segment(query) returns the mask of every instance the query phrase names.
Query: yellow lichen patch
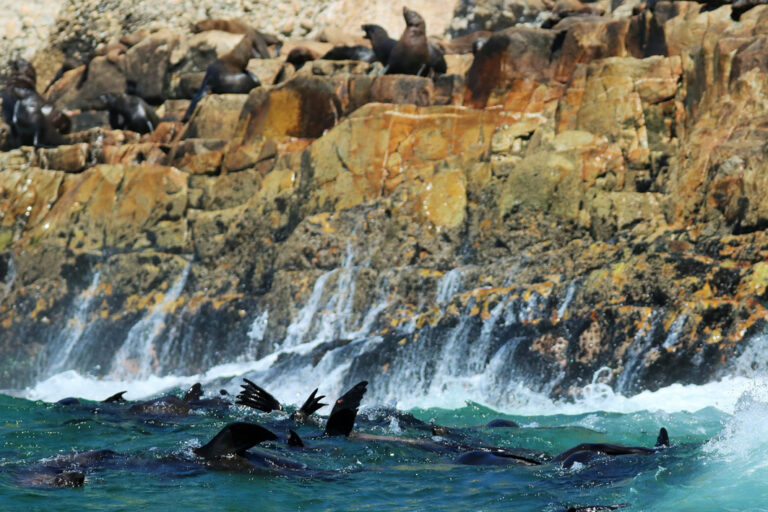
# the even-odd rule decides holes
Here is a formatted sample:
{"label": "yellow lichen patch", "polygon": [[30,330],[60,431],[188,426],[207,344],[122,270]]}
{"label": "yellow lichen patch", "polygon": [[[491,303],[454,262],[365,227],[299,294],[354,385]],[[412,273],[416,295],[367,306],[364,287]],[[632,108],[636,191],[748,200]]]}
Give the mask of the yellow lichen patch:
{"label": "yellow lichen patch", "polygon": [[707,282],[701,289],[696,291],[693,295],[703,300],[708,300],[713,299],[714,295],[711,288]]}
{"label": "yellow lichen patch", "polygon": [[302,99],[299,92],[289,89],[279,89],[271,92],[269,99],[269,103],[263,130],[262,134],[266,137],[278,137],[299,132],[299,125],[301,118],[301,107]]}
{"label": "yellow lichen patch", "polygon": [[611,277],[614,284],[618,286],[624,284],[628,279],[627,271],[634,268],[625,262],[619,262],[614,264],[611,270]]}
{"label": "yellow lichen patch", "polygon": [[325,212],[327,213],[321,213],[307,218],[307,221],[313,224],[321,226],[322,231],[328,233],[334,233],[335,229],[330,225],[328,221],[330,217],[331,213]]}
{"label": "yellow lichen patch", "polygon": [[483,287],[481,288],[476,288],[467,292],[465,292],[459,295],[462,303],[466,303],[469,299],[474,298],[478,303],[487,300],[492,296],[498,296],[505,295],[511,292],[513,288],[507,287]]}
{"label": "yellow lichen patch", "polygon": [[768,262],[758,262],[753,265],[750,272],[742,282],[742,286],[747,294],[753,294],[759,296],[764,295],[768,286]]}
{"label": "yellow lichen patch", "polygon": [[705,342],[707,344],[716,344],[720,343],[723,339],[723,336],[721,331],[718,327],[718,329],[714,329],[710,334],[708,338]]}
{"label": "yellow lichen patch", "polygon": [[433,327],[436,325],[440,318],[440,311],[438,307],[434,306],[425,312],[419,315],[415,320],[417,328],[421,329],[427,324]]}
{"label": "yellow lichen patch", "polygon": [[39,298],[36,303],[36,307],[35,308],[31,313],[32,318],[38,319],[37,318],[38,314],[43,311],[47,309],[47,303],[44,298]]}
{"label": "yellow lichen patch", "polygon": [[240,293],[230,293],[222,295],[216,297],[211,300],[212,305],[215,309],[219,309],[240,299],[244,296]]}
{"label": "yellow lichen patch", "polygon": [[444,273],[437,270],[431,269],[420,269],[419,272],[419,276],[423,277],[438,278],[442,277]]}
{"label": "yellow lichen patch", "polygon": [[402,346],[406,344],[407,340],[406,338],[403,338],[398,341],[398,345]]}
{"label": "yellow lichen patch", "polygon": [[554,289],[554,282],[543,282],[541,283],[536,283],[529,285],[537,294],[545,298],[550,296],[550,295]]}

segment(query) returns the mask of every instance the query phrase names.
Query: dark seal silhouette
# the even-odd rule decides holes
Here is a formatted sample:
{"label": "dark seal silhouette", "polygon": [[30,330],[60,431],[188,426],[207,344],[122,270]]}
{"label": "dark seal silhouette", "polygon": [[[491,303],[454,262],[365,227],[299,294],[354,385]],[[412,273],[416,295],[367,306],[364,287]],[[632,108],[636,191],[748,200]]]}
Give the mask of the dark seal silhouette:
{"label": "dark seal silhouette", "polygon": [[368,63],[372,63],[376,61],[377,57],[374,51],[366,46],[359,45],[355,46],[335,46],[320,58],[324,60],[348,60],[363,61]]}
{"label": "dark seal silhouette", "polygon": [[11,72],[2,95],[2,114],[4,120],[11,130],[11,146],[23,145],[46,146],[54,146],[63,143],[62,134],[68,134],[71,129],[71,120],[67,116],[44,100],[36,91],[36,71],[33,65],[25,60],[19,59],[10,62]]}
{"label": "dark seal silhouette", "polygon": [[110,126],[114,129],[128,130],[143,134],[152,132],[159,125],[159,119],[153,108],[140,97],[124,93],[122,94],[106,93],[100,96],[108,108]]}
{"label": "dark seal silhouette", "polygon": [[662,427],[659,432],[654,448],[649,448],[633,446],[628,446],[605,443],[586,443],[580,444],[554,457],[551,462],[562,462],[562,467],[567,469],[571,467],[576,463],[586,464],[601,455],[606,456],[613,456],[634,454],[639,455],[648,455],[653,454],[669,446],[669,438],[667,430]]}
{"label": "dark seal silhouette", "polygon": [[386,66],[388,63],[391,52],[397,43],[397,40],[392,39],[384,28],[375,24],[366,24],[361,26],[365,33],[365,38],[371,41],[372,48],[377,60]]}

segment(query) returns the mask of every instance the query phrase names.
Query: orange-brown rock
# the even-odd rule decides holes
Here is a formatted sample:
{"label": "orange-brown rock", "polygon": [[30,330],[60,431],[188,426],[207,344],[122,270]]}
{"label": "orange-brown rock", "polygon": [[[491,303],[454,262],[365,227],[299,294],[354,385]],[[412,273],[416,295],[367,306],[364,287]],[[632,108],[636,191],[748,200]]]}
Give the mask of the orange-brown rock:
{"label": "orange-brown rock", "polygon": [[258,88],[252,91],[243,107],[234,136],[245,143],[256,137],[287,137],[310,138],[318,137],[337,123],[341,114],[341,104],[329,82],[311,77],[299,77],[272,89]]}

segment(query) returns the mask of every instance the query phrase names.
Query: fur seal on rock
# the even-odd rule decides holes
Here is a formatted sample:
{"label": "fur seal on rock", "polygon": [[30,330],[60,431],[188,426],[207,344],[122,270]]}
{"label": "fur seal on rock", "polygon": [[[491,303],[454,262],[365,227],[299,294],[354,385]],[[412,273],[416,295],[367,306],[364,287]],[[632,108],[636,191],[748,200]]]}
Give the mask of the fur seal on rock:
{"label": "fur seal on rock", "polygon": [[14,142],[20,145],[49,146],[60,145],[63,141],[60,135],[68,133],[71,129],[71,120],[67,116],[44,100],[36,91],[36,71],[33,65],[25,60],[20,59],[11,61],[12,72],[8,79],[2,95],[2,113],[4,121],[9,125]]}
{"label": "fur seal on rock", "polygon": [[366,46],[359,45],[355,46],[335,46],[320,58],[324,60],[352,60],[372,63],[376,61],[377,57],[374,51]]}
{"label": "fur seal on rock", "polygon": [[183,118],[184,122],[188,121],[199,101],[208,93],[221,94],[244,94],[261,85],[258,78],[246,69],[253,52],[248,38],[244,37],[231,51],[216,60],[208,66],[202,84],[192,100]]}
{"label": "fur seal on rock", "polygon": [[447,72],[447,67],[442,50],[436,45],[429,42],[426,36],[426,25],[424,19],[416,12],[404,7],[403,14],[406,24],[406,28],[398,41],[393,40],[381,26],[372,24],[362,25],[366,38],[370,40],[377,59],[385,65],[387,74],[408,74],[422,76],[433,76]]}
{"label": "fur seal on rock", "polygon": [[365,24],[361,26],[365,33],[365,38],[371,41],[371,45],[378,61],[386,66],[388,62],[392,50],[397,43],[397,40],[392,39],[384,28],[375,24]]}
{"label": "fur seal on rock", "polygon": [[99,98],[106,104],[109,115],[110,126],[114,129],[129,130],[134,132],[143,134],[152,132],[159,125],[159,119],[153,108],[140,97],[123,93],[124,94],[104,93]]}
{"label": "fur seal on rock", "polygon": [[387,64],[387,74],[404,74],[420,76],[426,74],[430,57],[426,34],[426,27],[424,19],[416,12],[403,7],[403,15],[406,23],[406,27],[398,41],[392,49]]}
{"label": "fur seal on rock", "polygon": [[267,59],[272,57],[268,47],[271,45],[279,45],[281,41],[274,36],[262,33],[241,20],[233,19],[205,19],[194,23],[191,27],[191,32],[196,33],[212,30],[217,30],[235,34],[244,34],[251,42],[252,47],[257,57]]}

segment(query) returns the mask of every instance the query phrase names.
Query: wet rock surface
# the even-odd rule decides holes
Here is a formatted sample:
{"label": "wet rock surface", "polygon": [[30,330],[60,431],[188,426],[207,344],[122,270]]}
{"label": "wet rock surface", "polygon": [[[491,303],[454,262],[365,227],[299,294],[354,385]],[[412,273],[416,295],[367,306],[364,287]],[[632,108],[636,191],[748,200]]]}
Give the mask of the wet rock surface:
{"label": "wet rock surface", "polygon": [[[22,386],[65,366],[93,374],[191,373],[240,358],[260,358],[276,349],[319,340],[302,358],[310,364],[338,351],[350,360],[349,382],[365,378],[384,395],[392,382],[408,380],[418,359],[422,385],[442,374],[465,376],[491,371],[499,378],[520,379],[557,398],[576,397],[594,378],[626,394],[679,382],[703,383],[722,374],[752,336],[764,330],[768,292],[768,210],[764,190],[767,65],[764,59],[766,7],[758,6],[733,19],[731,6],[659,1],[644,7],[598,3],[517,4],[461,1],[449,31],[497,30],[478,52],[438,79],[382,74],[378,64],[316,60],[296,69],[281,58],[252,60],[249,66],[265,84],[246,94],[207,95],[187,125],[180,121],[207,65],[239,43],[242,37],[153,28],[104,56],[67,72],[46,95],[58,108],[78,110],[85,128],[66,136],[66,144],[52,148],[21,147],[0,154],[0,387]],[[122,92],[130,81],[136,93],[155,104],[162,121],[153,133],[141,135],[105,127],[98,92]],[[126,349],[130,336],[149,340],[140,354]],[[78,350],[61,351],[61,338],[76,336]]]}

